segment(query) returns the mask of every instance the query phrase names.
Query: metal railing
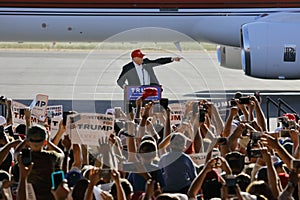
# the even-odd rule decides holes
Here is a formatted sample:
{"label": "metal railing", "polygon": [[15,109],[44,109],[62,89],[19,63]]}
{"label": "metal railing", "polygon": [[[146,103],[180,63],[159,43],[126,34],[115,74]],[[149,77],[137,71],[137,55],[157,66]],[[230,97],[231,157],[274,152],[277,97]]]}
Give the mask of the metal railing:
{"label": "metal railing", "polygon": [[[267,125],[267,129],[270,130],[270,108],[269,110],[270,104],[271,104],[277,108],[277,117],[279,117],[283,114],[281,113],[287,113],[289,112],[294,114],[298,114],[296,110],[292,108],[289,104],[280,98],[277,99],[277,102],[273,100],[273,99],[268,96],[266,98],[266,111]],[[283,105],[286,108],[285,110],[283,107]],[[288,111],[286,110],[287,108],[288,110]]]}

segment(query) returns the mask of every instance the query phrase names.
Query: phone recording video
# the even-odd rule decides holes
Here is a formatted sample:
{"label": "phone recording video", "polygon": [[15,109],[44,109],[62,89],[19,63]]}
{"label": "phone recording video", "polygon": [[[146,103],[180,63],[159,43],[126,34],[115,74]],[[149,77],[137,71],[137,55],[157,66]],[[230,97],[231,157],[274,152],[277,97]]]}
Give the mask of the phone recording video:
{"label": "phone recording video", "polygon": [[280,132],[280,137],[290,137],[290,130],[288,129],[281,129]]}
{"label": "phone recording video", "polygon": [[205,122],[205,118],[206,110],[204,109],[200,109],[199,112],[199,122]]}
{"label": "phone recording video", "polygon": [[227,188],[228,195],[236,195],[236,189],[235,191],[236,185],[236,178],[234,177],[228,176],[230,177],[226,177],[225,179]]}
{"label": "phone recording video", "polygon": [[25,148],[21,150],[22,156],[22,162],[24,166],[29,166],[31,164],[32,160],[31,153],[31,149],[29,148]]}
{"label": "phone recording video", "polygon": [[160,100],[160,104],[166,111],[168,107],[168,98],[161,98]]}
{"label": "phone recording video", "polygon": [[111,170],[107,168],[107,170],[105,167],[103,170],[102,168],[99,174],[99,178],[103,180],[108,181],[111,179]]}
{"label": "phone recording video", "polygon": [[58,171],[54,172],[51,174],[52,188],[54,190],[56,190],[59,185],[64,179],[64,172],[62,171]]}
{"label": "phone recording video", "polygon": [[246,96],[244,97],[240,97],[239,99],[239,103],[242,104],[249,104],[250,102],[250,96]]}
{"label": "phone recording video", "polygon": [[67,121],[67,116],[71,114],[74,114],[72,113],[68,111],[69,112],[63,112],[63,125],[66,125]]}
{"label": "phone recording video", "polygon": [[249,157],[254,158],[261,158],[262,156],[261,149],[252,149],[251,148]]}
{"label": "phone recording video", "polygon": [[134,104],[130,103],[128,105],[128,111],[130,114],[133,110],[133,105]]}
{"label": "phone recording video", "polygon": [[235,99],[231,99],[229,102],[230,107],[234,107],[237,106],[237,103]]}
{"label": "phone recording video", "polygon": [[261,136],[262,136],[262,132],[258,132],[252,131],[250,135],[250,139],[254,141],[256,141],[260,140]]}
{"label": "phone recording video", "polygon": [[292,169],[299,170],[300,168],[300,160],[298,159],[296,160],[292,160],[291,163]]}

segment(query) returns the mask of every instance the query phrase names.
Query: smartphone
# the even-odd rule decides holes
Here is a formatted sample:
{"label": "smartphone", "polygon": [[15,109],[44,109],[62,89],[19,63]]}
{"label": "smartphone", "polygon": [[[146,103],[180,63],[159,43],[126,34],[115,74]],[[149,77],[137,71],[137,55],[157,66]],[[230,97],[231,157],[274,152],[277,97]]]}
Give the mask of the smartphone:
{"label": "smartphone", "polygon": [[215,165],[216,168],[221,166],[221,162],[220,158],[217,158]]}
{"label": "smartphone", "polygon": [[62,171],[58,171],[54,172],[51,174],[52,188],[54,190],[56,190],[59,185],[64,179],[64,172]]}
{"label": "smartphone", "polygon": [[121,114],[121,107],[115,107],[114,110],[115,118],[120,118]]}
{"label": "smartphone", "polygon": [[67,122],[67,116],[71,114],[70,112],[63,112],[63,125],[65,126]]}
{"label": "smartphone", "polygon": [[290,130],[288,129],[281,129],[280,132],[280,137],[290,137]]}
{"label": "smartphone", "polygon": [[32,161],[31,150],[30,148],[25,148],[21,150],[22,154],[22,161],[24,166],[28,166],[30,165]]}
{"label": "smartphone", "polygon": [[298,159],[296,160],[292,160],[291,163],[292,169],[300,169],[300,160]]}
{"label": "smartphone", "polygon": [[103,170],[102,168],[99,174],[99,177],[100,179],[109,180],[111,179],[111,170],[108,168],[104,168]]}
{"label": "smartphone", "polygon": [[251,149],[250,152],[250,157],[253,158],[261,158],[262,156],[261,150],[259,149]]}
{"label": "smartphone", "polygon": [[160,100],[160,104],[166,111],[168,107],[168,98],[161,98]]}
{"label": "smartphone", "polygon": [[231,108],[232,107],[237,106],[237,103],[235,99],[231,99],[229,102]]}
{"label": "smartphone", "polygon": [[228,195],[236,195],[236,190],[235,192],[236,184],[236,178],[234,177],[228,176],[230,177],[225,178],[227,189]]}
{"label": "smartphone", "polygon": [[217,144],[219,145],[223,145],[227,144],[227,138],[223,137],[221,137],[217,139]]}
{"label": "smartphone", "polygon": [[131,103],[129,103],[128,108],[129,113],[131,113],[133,110],[133,104]]}
{"label": "smartphone", "polygon": [[246,97],[240,97],[239,99],[239,103],[242,104],[249,104],[250,102],[250,97],[248,96],[244,96]]}
{"label": "smartphone", "polygon": [[243,137],[247,136],[248,132],[248,129],[246,128],[244,128],[242,134],[242,136],[245,136]]}
{"label": "smartphone", "polygon": [[252,131],[250,137],[250,139],[256,141],[260,140],[261,136],[262,136],[262,132],[256,132]]}
{"label": "smartphone", "polygon": [[206,110],[204,109],[200,109],[199,112],[199,122],[205,122],[205,118]]}

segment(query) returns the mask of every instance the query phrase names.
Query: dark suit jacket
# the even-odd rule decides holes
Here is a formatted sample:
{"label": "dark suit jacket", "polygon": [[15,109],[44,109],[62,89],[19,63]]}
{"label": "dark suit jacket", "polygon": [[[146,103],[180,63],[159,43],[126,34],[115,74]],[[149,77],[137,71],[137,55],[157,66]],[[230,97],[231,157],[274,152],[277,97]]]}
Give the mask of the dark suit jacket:
{"label": "dark suit jacket", "polygon": [[[122,89],[123,87],[123,86],[127,79],[128,85],[133,86],[140,86],[140,81],[133,62],[131,62],[122,67],[124,68],[122,70],[122,71],[117,81],[117,83]],[[150,60],[146,58],[143,61],[143,66],[145,70],[149,73],[150,79],[150,85],[159,85],[159,82],[154,72],[153,67],[154,67],[172,62],[172,58],[171,57],[167,57],[165,58],[161,58],[154,60]]]}

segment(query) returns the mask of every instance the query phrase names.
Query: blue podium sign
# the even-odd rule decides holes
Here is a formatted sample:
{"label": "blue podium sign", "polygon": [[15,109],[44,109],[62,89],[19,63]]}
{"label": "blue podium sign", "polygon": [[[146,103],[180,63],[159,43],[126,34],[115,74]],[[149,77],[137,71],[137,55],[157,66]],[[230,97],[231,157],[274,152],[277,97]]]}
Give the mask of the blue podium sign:
{"label": "blue podium sign", "polygon": [[148,100],[159,101],[161,98],[161,94],[162,90],[161,86],[126,86],[125,91],[125,97],[126,101],[136,101],[136,99],[142,96],[144,89],[149,87],[154,88],[156,88],[158,93],[157,94],[156,96],[150,96],[145,99],[146,101]]}

